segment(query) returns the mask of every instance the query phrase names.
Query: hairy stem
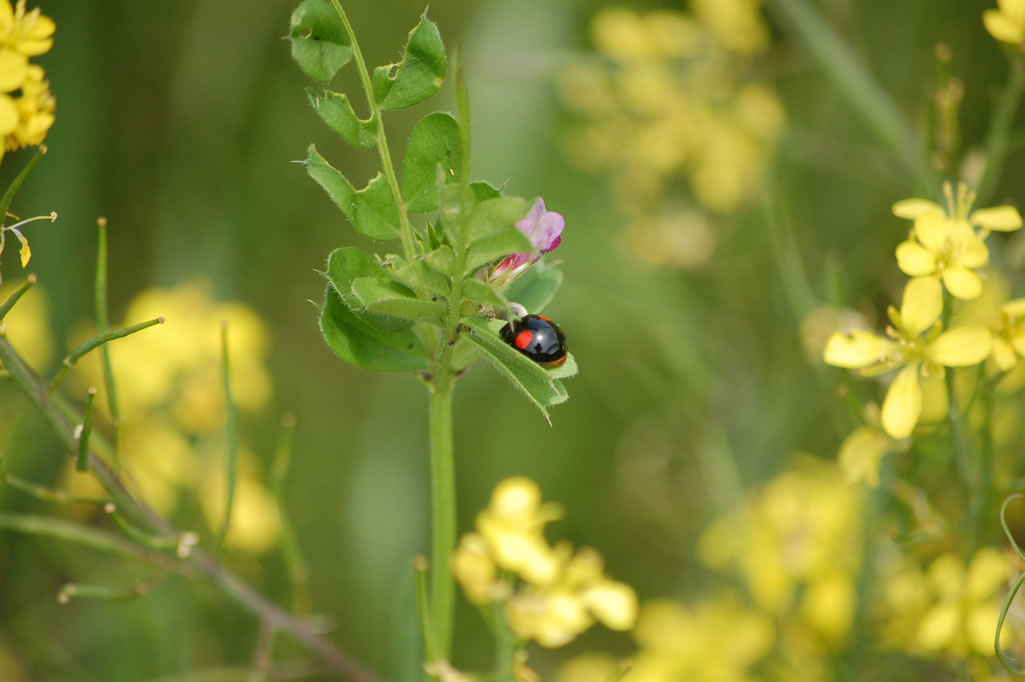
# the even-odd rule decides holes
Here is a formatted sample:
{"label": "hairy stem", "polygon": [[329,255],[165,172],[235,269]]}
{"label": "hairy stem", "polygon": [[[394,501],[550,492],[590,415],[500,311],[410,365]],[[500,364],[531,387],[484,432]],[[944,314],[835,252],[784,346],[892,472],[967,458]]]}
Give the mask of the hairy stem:
{"label": "hairy stem", "polygon": [[344,10],[338,0],[331,0],[333,6],[340,18],[350,39],[354,58],[372,117],[377,122],[376,131],[376,141],[382,167],[398,209],[400,225],[400,237],[404,257],[408,260],[413,259],[416,254],[408,212],[402,196],[385,134],[381,109],[374,98],[373,89],[369,73],[355,34]]}

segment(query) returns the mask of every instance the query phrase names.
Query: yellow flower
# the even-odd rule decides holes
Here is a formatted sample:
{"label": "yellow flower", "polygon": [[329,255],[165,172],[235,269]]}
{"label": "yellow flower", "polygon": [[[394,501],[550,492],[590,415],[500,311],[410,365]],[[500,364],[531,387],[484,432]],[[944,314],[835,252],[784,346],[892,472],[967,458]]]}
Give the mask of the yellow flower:
{"label": "yellow flower", "polygon": [[[35,285],[32,289],[24,294],[17,303],[0,322],[0,326],[8,340],[30,367],[39,370],[44,369],[53,357],[54,349],[54,342],[50,329],[50,306],[45,292],[40,289],[40,285]],[[0,288],[0,302],[4,301],[19,286],[13,283]]]}
{"label": "yellow flower", "polygon": [[26,0],[18,0],[13,9],[9,0],[0,0],[0,45],[26,56],[36,56],[46,53],[51,47],[53,42],[51,37],[55,30],[55,24],[49,17],[42,15],[38,7],[26,13]]}
{"label": "yellow flower", "polygon": [[836,366],[862,370],[862,374],[871,375],[895,369],[899,370],[888,391],[882,407],[882,423],[884,431],[895,440],[908,437],[919,420],[922,404],[920,377],[924,374],[943,375],[944,367],[972,366],[981,362],[991,353],[992,337],[989,329],[976,325],[965,325],[942,332],[937,322],[942,310],[942,292],[939,280],[932,277],[921,277],[910,280],[905,289],[900,312],[891,306],[888,312],[893,326],[888,328],[886,336],[864,331],[853,331],[848,334],[837,332],[829,339],[824,354],[825,362]]}
{"label": "yellow flower", "polygon": [[[21,89],[21,96],[13,99],[8,95],[0,95],[0,115],[4,115],[0,122],[0,135],[5,135],[5,149],[10,150],[42,144],[48,131],[55,121],[54,111],[56,102],[49,89],[49,82],[44,79],[43,68],[33,65],[28,67]],[[17,115],[17,121],[11,127],[9,115],[12,106]]]}
{"label": "yellow flower", "polygon": [[769,36],[768,26],[760,14],[760,0],[692,0],[692,7],[695,15],[701,23],[707,27],[717,40],[730,50],[746,55],[760,52],[768,46]]}
{"label": "yellow flower", "polygon": [[865,410],[868,423],[854,430],[842,443],[838,453],[838,464],[848,482],[864,481],[867,486],[878,487],[880,459],[889,451],[896,449],[898,444],[880,428],[878,407],[874,403],[867,406]]}
{"label": "yellow flower", "polygon": [[994,656],[993,643],[1000,606],[1000,590],[1008,579],[1008,561],[1001,552],[991,548],[983,548],[973,556],[967,568],[960,557],[952,553],[943,555],[933,561],[926,572],[925,581],[932,597],[930,604],[921,617],[915,638],[915,645],[926,651],[948,651],[962,654],[970,651],[982,655]]}
{"label": "yellow flower", "polygon": [[1025,0],[998,0],[998,10],[990,9],[983,12],[983,22],[987,30],[995,39],[1008,44],[1022,44],[1025,40]]}
{"label": "yellow flower", "polygon": [[914,227],[909,239],[899,245],[896,252],[899,268],[912,277],[939,276],[950,293],[961,299],[975,299],[982,291],[982,282],[975,271],[987,264],[989,253],[983,241],[990,231],[1013,231],[1022,227],[1022,217],[1016,208],[1007,205],[972,211],[975,194],[962,183],[959,187],[956,200],[950,183],[944,183],[947,208],[924,199],[915,198],[897,202],[893,207],[894,214],[900,217],[914,220]]}
{"label": "yellow flower", "polygon": [[[451,569],[472,603],[481,604],[506,600],[505,615],[512,630],[520,639],[531,639],[546,647],[563,646],[597,621],[614,630],[629,630],[636,617],[637,605],[635,592],[629,586],[609,579],[604,575],[601,557],[593,549],[581,549],[575,554],[566,543],[552,549],[542,535],[544,525],[562,514],[556,505],[542,503],[537,484],[523,476],[503,480],[496,488],[488,507],[476,517],[477,532],[464,535],[452,558]],[[512,572],[526,584],[518,592],[498,578],[498,569]]]}
{"label": "yellow flower", "polygon": [[993,349],[993,359],[1001,371],[1007,371],[1017,366],[1021,357],[1025,357],[1025,298],[1019,298],[1007,302],[1000,306],[1000,327],[994,336]]}

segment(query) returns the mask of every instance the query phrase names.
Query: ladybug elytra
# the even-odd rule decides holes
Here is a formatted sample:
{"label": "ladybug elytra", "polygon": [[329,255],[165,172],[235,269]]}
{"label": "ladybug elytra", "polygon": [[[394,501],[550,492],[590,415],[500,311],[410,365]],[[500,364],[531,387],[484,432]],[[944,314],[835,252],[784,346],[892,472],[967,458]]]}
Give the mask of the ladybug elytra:
{"label": "ladybug elytra", "polygon": [[540,315],[525,315],[521,319],[508,322],[500,331],[501,338],[508,344],[530,359],[545,367],[558,367],[567,360],[567,343],[564,335],[557,325],[548,318]]}

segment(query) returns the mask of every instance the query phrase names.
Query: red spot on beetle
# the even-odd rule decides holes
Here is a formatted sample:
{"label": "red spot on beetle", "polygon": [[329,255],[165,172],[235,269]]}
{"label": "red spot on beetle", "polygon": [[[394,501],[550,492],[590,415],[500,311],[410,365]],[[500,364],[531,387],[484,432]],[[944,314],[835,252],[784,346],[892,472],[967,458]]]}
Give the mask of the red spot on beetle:
{"label": "red spot on beetle", "polygon": [[539,315],[537,317],[545,321],[550,322],[552,321],[547,317]]}
{"label": "red spot on beetle", "polygon": [[525,350],[531,342],[533,338],[533,332],[528,330],[523,330],[515,337],[515,345],[521,350]]}

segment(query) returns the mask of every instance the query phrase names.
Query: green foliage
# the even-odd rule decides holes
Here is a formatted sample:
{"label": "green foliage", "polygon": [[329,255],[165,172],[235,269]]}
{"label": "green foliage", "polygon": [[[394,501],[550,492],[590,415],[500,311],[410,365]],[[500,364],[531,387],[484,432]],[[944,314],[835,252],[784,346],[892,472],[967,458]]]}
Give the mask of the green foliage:
{"label": "green foliage", "polygon": [[351,60],[353,53],[350,39],[331,4],[326,0],[304,0],[293,13],[291,19],[290,37],[293,57],[307,76],[321,82],[329,81],[347,63]]}
{"label": "green foliage", "polygon": [[415,212],[430,212],[438,209],[438,172],[439,164],[445,184],[458,183],[462,180],[462,149],[459,124],[451,115],[443,112],[434,112],[420,120],[411,133],[403,163],[403,194],[406,200],[408,210]]}
{"label": "green foliage", "polygon": [[534,249],[530,241],[517,227],[511,226],[491,236],[480,239],[471,243],[466,257],[466,262],[463,274],[467,276],[471,274],[480,267],[514,253],[529,252]]}
{"label": "green foliage", "polygon": [[373,148],[376,143],[376,137],[378,125],[377,119],[372,115],[366,120],[361,119],[356,115],[350,102],[346,95],[330,91],[319,94],[312,88],[307,88],[307,94],[314,109],[325,123],[348,143],[357,149],[366,150]]}
{"label": "green foliage", "polygon": [[395,239],[399,233],[399,221],[397,208],[385,178],[381,173],[372,178],[366,187],[357,191],[346,178],[317,152],[314,145],[310,145],[305,163],[309,174],[328,194],[334,202],[342,211],[356,230],[367,237],[379,240]]}
{"label": "green foliage", "polygon": [[560,287],[563,279],[562,271],[555,269],[543,269],[536,267],[529,270],[510,286],[506,293],[507,298],[519,303],[535,314],[543,311],[552,300]]}
{"label": "green foliage", "polygon": [[429,98],[440,88],[447,70],[447,60],[443,44],[437,26],[426,18],[426,11],[417,26],[410,32],[403,57],[400,63],[378,67],[373,74],[373,97],[382,110],[397,110],[417,104]]}
{"label": "green foliage", "polygon": [[428,369],[429,364],[429,354],[411,328],[385,330],[378,326],[371,326],[356,317],[341,300],[333,286],[328,286],[325,296],[325,302],[321,310],[320,325],[321,332],[328,345],[340,358],[353,365],[365,369],[382,372],[402,372]]}

